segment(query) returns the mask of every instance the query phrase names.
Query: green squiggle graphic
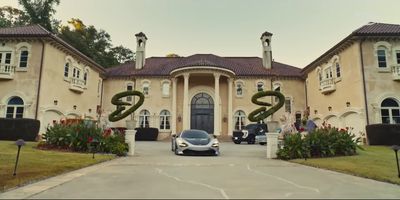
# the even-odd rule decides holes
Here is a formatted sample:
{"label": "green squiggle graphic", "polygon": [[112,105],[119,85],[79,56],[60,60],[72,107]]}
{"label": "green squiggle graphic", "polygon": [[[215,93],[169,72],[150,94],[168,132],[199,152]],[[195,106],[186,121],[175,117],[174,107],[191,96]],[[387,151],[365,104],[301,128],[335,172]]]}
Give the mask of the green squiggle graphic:
{"label": "green squiggle graphic", "polygon": [[[128,116],[137,110],[144,102],[144,94],[138,91],[123,91],[125,92],[118,93],[112,97],[111,102],[112,104],[117,106],[117,110],[116,110],[109,115],[109,121],[114,122],[121,120]],[[133,104],[126,102],[124,102],[120,99],[128,96],[139,96],[139,101],[134,105],[130,108],[124,112],[123,111],[127,108],[124,106],[130,106]]]}
{"label": "green squiggle graphic", "polygon": [[272,106],[270,103],[266,102],[259,101],[258,99],[263,97],[270,96],[275,96],[278,98],[278,102],[279,103],[267,110],[267,108],[265,107],[261,107],[253,111],[249,114],[248,119],[252,122],[258,122],[265,119],[269,116],[276,112],[284,105],[285,97],[282,93],[275,91],[261,91],[253,95],[252,99],[252,103],[262,106]]}

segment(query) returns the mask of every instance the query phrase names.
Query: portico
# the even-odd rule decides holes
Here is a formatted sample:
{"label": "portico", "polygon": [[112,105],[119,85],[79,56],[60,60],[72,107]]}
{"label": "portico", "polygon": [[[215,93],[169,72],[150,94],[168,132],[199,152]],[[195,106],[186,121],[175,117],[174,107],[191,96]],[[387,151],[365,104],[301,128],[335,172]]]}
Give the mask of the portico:
{"label": "portico", "polygon": [[[175,70],[171,74],[172,78],[172,108],[171,119],[172,124],[177,124],[181,123],[176,119],[182,119],[180,130],[176,125],[172,127],[172,133],[176,133],[182,130],[197,128],[200,129],[206,129],[207,131],[216,135],[227,134],[225,133],[232,134],[233,120],[228,116],[232,116],[232,93],[233,83],[232,78],[235,74],[232,71],[214,67],[197,66],[197,67],[184,68]],[[183,87],[181,91],[178,90],[179,79],[183,79]],[[182,102],[180,105],[178,99],[182,97]],[[197,106],[197,111],[202,110],[204,112],[194,112]],[[195,104],[197,100],[199,104]],[[212,126],[208,123],[211,122]],[[196,122],[192,120],[197,120]]]}

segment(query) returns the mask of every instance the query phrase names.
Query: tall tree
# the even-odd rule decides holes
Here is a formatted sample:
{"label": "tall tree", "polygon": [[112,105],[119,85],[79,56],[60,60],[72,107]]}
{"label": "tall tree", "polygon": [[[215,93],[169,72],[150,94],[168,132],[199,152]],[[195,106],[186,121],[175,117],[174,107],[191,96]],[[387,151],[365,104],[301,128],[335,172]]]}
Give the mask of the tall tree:
{"label": "tall tree", "polygon": [[30,18],[30,22],[33,24],[39,24],[41,25],[48,30],[52,32],[57,32],[57,28],[60,23],[61,22],[53,18],[53,14],[54,15],[56,11],[54,7],[60,4],[60,0],[18,0],[20,5],[22,5],[25,11]]}
{"label": "tall tree", "polygon": [[8,6],[2,6],[4,7],[0,7],[0,27],[10,27],[14,26],[23,25],[29,24],[30,20],[29,16],[27,16],[25,12],[16,8],[15,8]]}
{"label": "tall tree", "polygon": [[97,30],[93,25],[87,26],[79,19],[74,18],[69,21],[67,26],[62,26],[60,32],[58,36],[73,46],[86,55],[94,60],[101,65],[105,67],[109,67],[123,63],[133,58],[133,52],[129,49],[122,46],[113,47],[111,43],[111,38],[109,34],[103,30]]}

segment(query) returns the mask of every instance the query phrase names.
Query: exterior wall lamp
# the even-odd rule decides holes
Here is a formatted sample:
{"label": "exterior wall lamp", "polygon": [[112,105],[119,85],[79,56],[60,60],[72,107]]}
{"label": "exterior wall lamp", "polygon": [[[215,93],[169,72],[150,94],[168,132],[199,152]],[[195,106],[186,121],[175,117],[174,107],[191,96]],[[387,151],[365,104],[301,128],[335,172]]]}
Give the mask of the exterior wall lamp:
{"label": "exterior wall lamp", "polygon": [[182,121],[182,117],[179,115],[177,118],[178,122],[181,122]]}
{"label": "exterior wall lamp", "polygon": [[58,105],[58,100],[54,100],[53,104],[54,102],[54,105]]}
{"label": "exterior wall lamp", "polygon": [[332,107],[330,105],[328,108],[329,111],[332,111]]}
{"label": "exterior wall lamp", "polygon": [[398,176],[400,179],[400,170],[399,163],[398,154],[398,150],[400,150],[400,146],[396,145],[393,145],[391,148],[394,150],[396,159],[397,166]]}
{"label": "exterior wall lamp", "polygon": [[350,105],[350,102],[346,102],[346,106],[349,107],[350,107],[351,103]]}
{"label": "exterior wall lamp", "polygon": [[77,108],[76,104],[75,106],[74,104],[73,109],[76,110]]}

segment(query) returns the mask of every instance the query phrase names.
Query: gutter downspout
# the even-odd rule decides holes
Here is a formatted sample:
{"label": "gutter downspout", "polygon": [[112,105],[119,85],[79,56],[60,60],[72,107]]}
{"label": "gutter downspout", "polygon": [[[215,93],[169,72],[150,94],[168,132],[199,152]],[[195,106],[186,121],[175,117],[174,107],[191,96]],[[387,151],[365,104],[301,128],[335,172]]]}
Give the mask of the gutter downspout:
{"label": "gutter downspout", "polygon": [[367,124],[368,125],[370,124],[369,115],[368,106],[366,90],[365,73],[363,57],[363,53],[362,44],[364,40],[362,39],[360,42],[359,48],[360,50],[361,66],[362,74],[363,88],[363,92],[365,105],[365,109]]}
{"label": "gutter downspout", "polygon": [[36,105],[35,118],[37,121],[38,117],[38,112],[39,106],[40,94],[42,78],[43,66],[44,59],[45,43],[43,40],[41,40],[42,46],[41,59],[39,75],[39,80],[37,94],[36,101]]}
{"label": "gutter downspout", "polygon": [[[308,101],[308,89],[307,91],[308,81],[307,83],[308,79],[308,74],[307,77],[305,81],[305,94],[306,108],[310,107],[309,106]],[[309,114],[310,116],[310,113]]]}

